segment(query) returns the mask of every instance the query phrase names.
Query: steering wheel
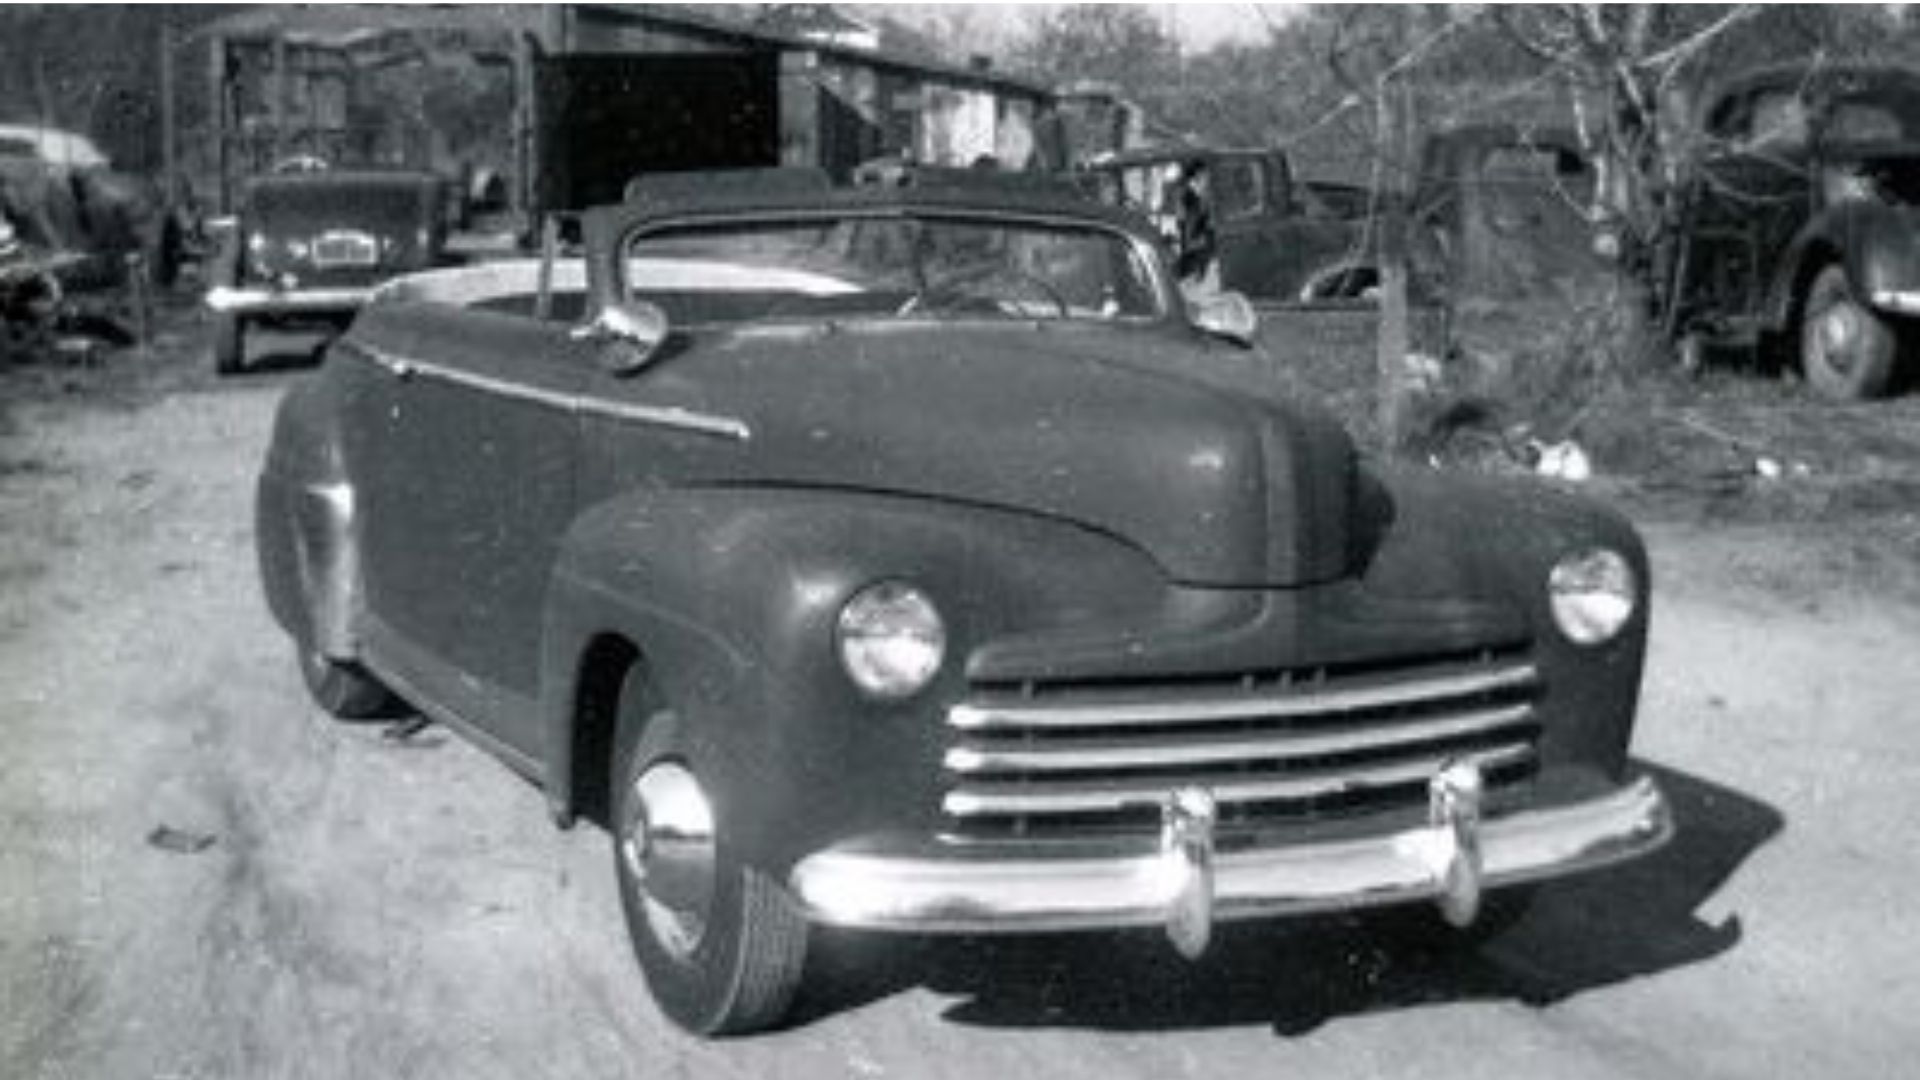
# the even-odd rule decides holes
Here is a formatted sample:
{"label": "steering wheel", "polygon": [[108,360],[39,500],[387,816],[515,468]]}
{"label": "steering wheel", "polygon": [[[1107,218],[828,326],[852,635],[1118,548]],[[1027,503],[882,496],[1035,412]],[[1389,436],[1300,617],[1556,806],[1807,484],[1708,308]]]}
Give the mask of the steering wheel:
{"label": "steering wheel", "polygon": [[[1001,303],[990,297],[967,293],[965,287],[1002,275],[1028,286],[1056,309],[1059,319],[1071,318],[1071,307],[1065,298],[1052,283],[1034,273],[1009,264],[991,264],[960,272],[937,283],[929,283],[903,304],[896,314],[903,316],[934,305],[935,298],[951,297],[982,309],[1005,311]],[[956,305],[955,310],[967,310]]]}

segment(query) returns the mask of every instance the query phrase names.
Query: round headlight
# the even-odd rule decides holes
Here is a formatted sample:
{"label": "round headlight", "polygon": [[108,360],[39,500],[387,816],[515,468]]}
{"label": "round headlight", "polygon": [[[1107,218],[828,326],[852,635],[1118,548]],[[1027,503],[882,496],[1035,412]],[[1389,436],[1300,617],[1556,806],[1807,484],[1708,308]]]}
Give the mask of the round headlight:
{"label": "round headlight", "polygon": [[864,588],[846,603],[839,616],[837,630],[841,662],[852,681],[866,694],[884,700],[903,700],[920,691],[937,673],[944,658],[946,640],[943,622],[932,602],[918,590],[898,582],[884,582]]}
{"label": "round headlight", "polygon": [[1636,605],[1636,584],[1633,569],[1624,557],[1611,550],[1597,549],[1572,554],[1562,559],[1552,570],[1548,583],[1550,605],[1556,625],[1569,640],[1582,645],[1597,645],[1612,639],[1630,620]]}

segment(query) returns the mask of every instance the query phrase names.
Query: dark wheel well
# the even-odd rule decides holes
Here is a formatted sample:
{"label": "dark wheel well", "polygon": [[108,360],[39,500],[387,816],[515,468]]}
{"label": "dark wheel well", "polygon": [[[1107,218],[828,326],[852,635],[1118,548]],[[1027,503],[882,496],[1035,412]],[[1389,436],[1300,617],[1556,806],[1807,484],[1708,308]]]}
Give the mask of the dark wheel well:
{"label": "dark wheel well", "polygon": [[643,663],[642,655],[632,643],[617,635],[603,635],[591,642],[582,657],[574,707],[570,770],[571,807],[579,815],[604,826],[610,821],[611,801],[609,782],[612,755],[619,721],[621,689],[630,671]]}
{"label": "dark wheel well", "polygon": [[[1796,333],[1803,317],[1806,297],[1814,278],[1826,267],[1842,261],[1842,253],[1823,242],[1810,247],[1796,265],[1790,291],[1786,298],[1783,320],[1778,325],[1779,332],[1789,336]],[[1797,367],[1797,354],[1793,359]]]}

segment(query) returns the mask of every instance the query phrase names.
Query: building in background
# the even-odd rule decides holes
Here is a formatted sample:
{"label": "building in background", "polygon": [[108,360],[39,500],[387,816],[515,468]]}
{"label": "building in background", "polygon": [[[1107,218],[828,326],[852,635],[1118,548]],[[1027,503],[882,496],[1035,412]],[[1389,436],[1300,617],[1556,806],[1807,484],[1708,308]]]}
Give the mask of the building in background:
{"label": "building in background", "polygon": [[[785,165],[816,166],[843,180],[863,161],[890,155],[934,164],[971,165],[986,157],[1011,170],[1052,164],[1039,136],[1054,101],[1048,89],[993,71],[988,64],[947,65],[880,53],[870,27],[855,22],[750,25],[670,5],[569,4],[548,6],[284,7],[244,10],[198,28],[211,56],[212,167],[219,205],[228,205],[240,179],[302,154],[361,165],[403,165],[451,174],[487,170],[510,176],[511,201],[523,211],[566,210],[618,199],[628,180],[649,171]],[[435,84],[469,88],[470,92],[430,95]],[[477,117],[460,116],[463,101]]]}

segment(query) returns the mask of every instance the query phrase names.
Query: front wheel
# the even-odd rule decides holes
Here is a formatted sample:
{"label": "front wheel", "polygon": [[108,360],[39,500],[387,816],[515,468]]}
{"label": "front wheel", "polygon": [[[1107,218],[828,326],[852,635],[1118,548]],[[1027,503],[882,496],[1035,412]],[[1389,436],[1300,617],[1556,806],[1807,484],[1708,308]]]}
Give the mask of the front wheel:
{"label": "front wheel", "polygon": [[809,928],[788,894],[774,878],[740,860],[730,845],[725,808],[716,804],[698,763],[675,751],[675,718],[652,703],[637,669],[623,690],[619,736],[614,756],[612,842],[621,901],[636,956],[660,1009],[676,1024],[698,1035],[744,1034],[775,1025],[785,1015],[802,980]]}
{"label": "front wheel", "polygon": [[1883,396],[1891,382],[1898,353],[1898,336],[1894,325],[1855,299],[1843,266],[1828,265],[1815,276],[1805,296],[1800,331],[1802,369],[1809,383],[1826,398],[1849,401]]}

